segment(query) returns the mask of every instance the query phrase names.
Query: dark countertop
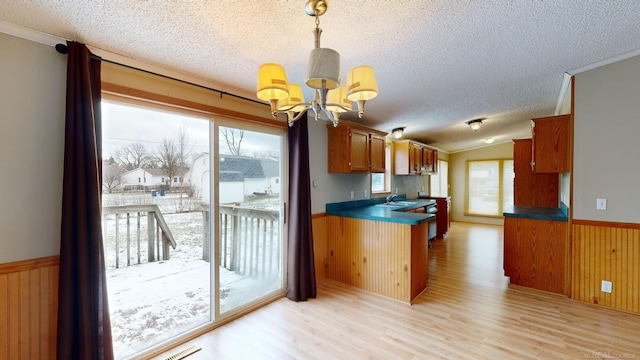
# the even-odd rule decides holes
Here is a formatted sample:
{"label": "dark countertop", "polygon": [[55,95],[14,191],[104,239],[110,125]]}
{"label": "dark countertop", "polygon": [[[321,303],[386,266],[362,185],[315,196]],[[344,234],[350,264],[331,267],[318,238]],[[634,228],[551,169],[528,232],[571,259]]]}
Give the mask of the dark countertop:
{"label": "dark countertop", "polygon": [[534,206],[515,206],[507,208],[503,213],[503,216],[508,217],[525,218],[540,220],[568,221],[568,216],[566,211],[561,208],[533,207]]}
{"label": "dark countertop", "polygon": [[376,204],[385,202],[384,198],[335,203],[326,205],[326,213],[327,215],[388,222],[416,225],[437,220],[435,214],[407,212],[407,211],[435,204],[435,200],[422,200],[418,199],[408,200],[404,197],[398,197],[397,202],[408,203],[392,207],[377,205]]}

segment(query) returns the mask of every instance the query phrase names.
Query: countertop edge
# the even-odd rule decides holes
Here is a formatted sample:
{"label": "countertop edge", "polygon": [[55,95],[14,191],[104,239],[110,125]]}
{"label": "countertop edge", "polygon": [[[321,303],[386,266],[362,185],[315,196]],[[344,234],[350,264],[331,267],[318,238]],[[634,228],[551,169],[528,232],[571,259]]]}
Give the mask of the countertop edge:
{"label": "countertop edge", "polygon": [[503,212],[503,217],[520,218],[525,218],[537,220],[544,220],[559,221],[568,222],[568,215],[560,208],[530,207],[532,206],[514,206],[507,209]]}

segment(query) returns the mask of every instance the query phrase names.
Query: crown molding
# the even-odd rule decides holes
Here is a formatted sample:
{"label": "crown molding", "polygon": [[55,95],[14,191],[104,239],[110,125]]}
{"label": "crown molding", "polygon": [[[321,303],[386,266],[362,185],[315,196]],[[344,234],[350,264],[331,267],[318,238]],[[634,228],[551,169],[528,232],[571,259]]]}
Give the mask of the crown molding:
{"label": "crown molding", "polygon": [[596,62],[568,71],[566,72],[571,76],[584,72],[600,67],[614,63],[634,57],[640,55],[640,48],[632,51],[625,53],[606,59]]}
{"label": "crown molding", "polygon": [[66,44],[66,40],[62,38],[48,34],[35,30],[28,28],[16,25],[5,21],[0,20],[0,32],[3,33],[35,42],[53,47],[57,44],[61,43]]}
{"label": "crown molding", "polygon": [[607,65],[624,60],[640,55],[640,48],[632,51],[625,53],[580,67],[568,71],[564,73],[563,77],[563,81],[560,90],[556,105],[554,114],[557,115],[559,114],[562,104],[564,98],[569,87],[571,83],[571,77],[575,75]]}
{"label": "crown molding", "polygon": [[557,101],[554,113],[554,115],[559,115],[561,110],[564,99],[571,83],[571,81],[572,75],[566,72],[565,72],[563,76],[563,79]]}

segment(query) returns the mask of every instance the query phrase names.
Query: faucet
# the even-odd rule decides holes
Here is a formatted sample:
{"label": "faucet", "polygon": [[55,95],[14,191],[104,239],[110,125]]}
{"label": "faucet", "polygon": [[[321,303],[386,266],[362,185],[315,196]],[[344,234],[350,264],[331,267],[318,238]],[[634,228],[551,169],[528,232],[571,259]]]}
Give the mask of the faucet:
{"label": "faucet", "polygon": [[392,194],[386,197],[386,203],[388,203],[392,201],[396,198],[397,198],[398,195],[396,194]]}

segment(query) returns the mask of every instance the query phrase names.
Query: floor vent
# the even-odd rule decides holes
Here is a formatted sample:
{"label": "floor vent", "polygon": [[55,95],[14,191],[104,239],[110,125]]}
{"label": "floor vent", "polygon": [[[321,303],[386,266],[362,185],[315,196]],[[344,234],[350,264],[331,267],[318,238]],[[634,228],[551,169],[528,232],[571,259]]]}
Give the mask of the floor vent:
{"label": "floor vent", "polygon": [[201,348],[201,347],[194,345],[191,346],[172,355],[165,358],[165,360],[178,360],[183,359],[192,354],[202,349]]}

